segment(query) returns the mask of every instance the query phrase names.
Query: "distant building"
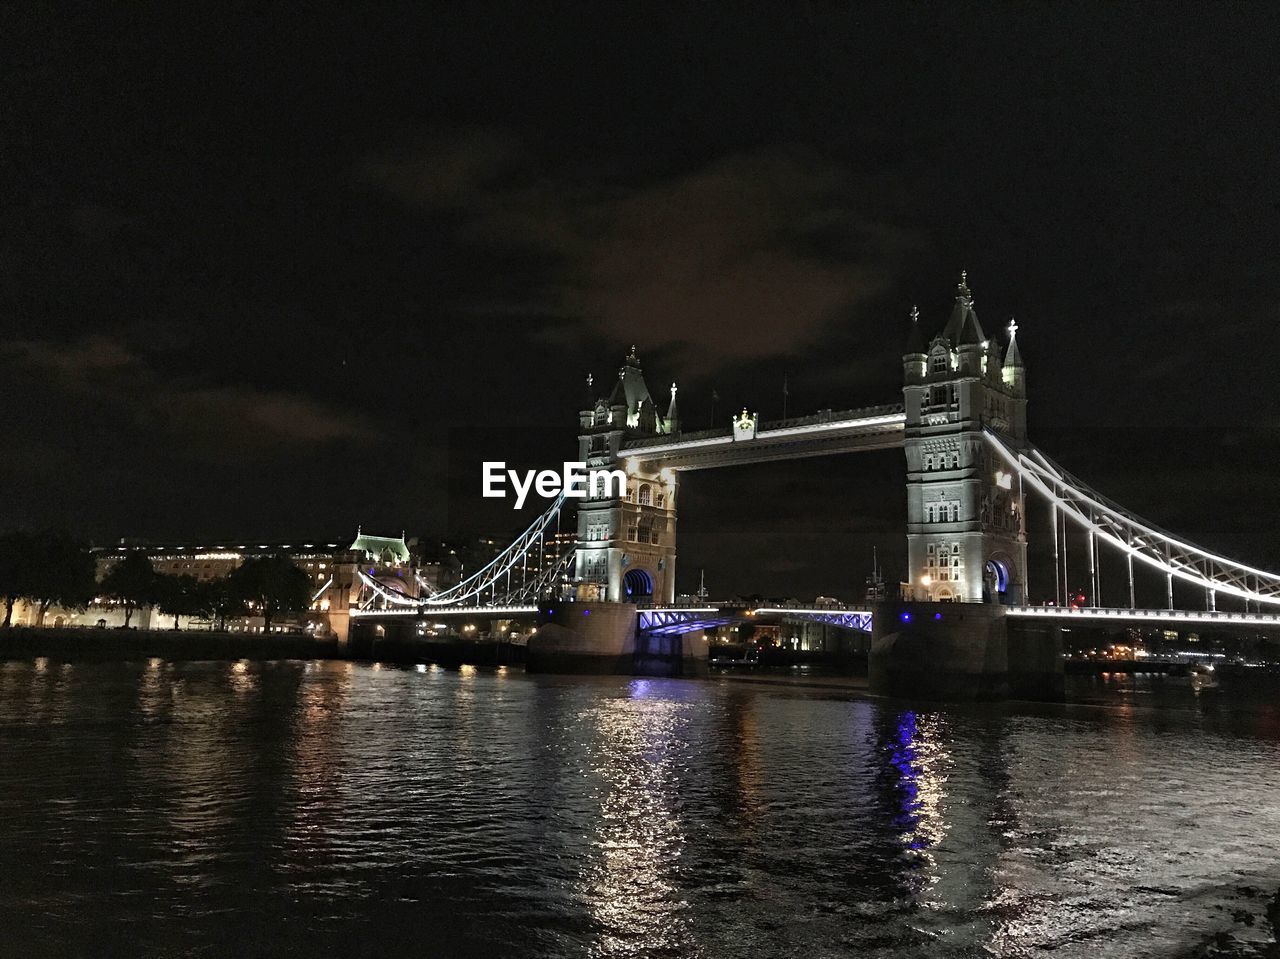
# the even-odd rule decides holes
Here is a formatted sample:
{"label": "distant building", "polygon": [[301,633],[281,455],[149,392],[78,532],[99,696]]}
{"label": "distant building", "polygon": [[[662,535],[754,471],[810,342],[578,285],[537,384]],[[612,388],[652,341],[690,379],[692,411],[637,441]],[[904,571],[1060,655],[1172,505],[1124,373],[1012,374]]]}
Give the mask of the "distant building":
{"label": "distant building", "polygon": [[[225,578],[250,557],[286,555],[311,578],[312,594],[309,610],[298,616],[281,618],[280,629],[302,628],[322,636],[335,636],[344,642],[348,634],[351,607],[357,602],[366,575],[385,588],[413,598],[436,590],[419,575],[403,532],[400,537],[373,536],[358,530],[355,540],[345,547],[338,541],[178,545],[158,544],[127,544],[96,550],[96,574],[98,579],[128,554],[142,552],[150,559],[157,573],[173,576],[189,575],[203,582]],[[45,624],[53,626],[124,626],[123,610],[110,602],[102,599],[83,612],[52,607],[45,616]],[[154,609],[144,608],[135,612],[130,624],[140,629],[167,628],[173,621],[158,616]],[[245,617],[227,622],[229,629],[240,633],[262,630],[262,617]],[[19,603],[15,608],[14,625],[34,625],[39,611],[32,605]]]}

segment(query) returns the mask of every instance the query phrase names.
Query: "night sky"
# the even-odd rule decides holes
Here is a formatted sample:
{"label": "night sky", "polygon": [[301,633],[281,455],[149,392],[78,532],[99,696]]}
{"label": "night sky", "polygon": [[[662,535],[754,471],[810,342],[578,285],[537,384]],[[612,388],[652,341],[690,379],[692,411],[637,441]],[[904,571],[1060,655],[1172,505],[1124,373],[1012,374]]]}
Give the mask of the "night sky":
{"label": "night sky", "polygon": [[[504,535],[521,523],[507,505],[479,499],[481,458],[527,468],[571,459],[586,373],[607,385],[633,342],[656,397],[676,380],[686,429],[710,425],[712,388],[720,393],[717,422],[743,406],[780,417],[784,374],[792,413],[899,401],[905,315],[918,302],[928,332],[942,328],[962,268],[988,334],[1017,318],[1029,372],[1031,437],[1062,464],[1126,506],[1192,540],[1255,564],[1280,568],[1280,407],[1276,393],[1280,290],[1280,16],[1263,4],[1173,6],[918,4],[838,11],[827,5],[468,5],[386,4],[348,10],[257,5],[133,5],[119,14],[56,14],[50,5],[6,6],[0,145],[0,392],[5,428],[0,464],[0,527],[64,525],[102,544],[120,537],[196,542],[382,533]],[[856,596],[876,544],[893,580],[905,562],[903,456],[896,451],[686,475],[680,521],[680,589],[692,589],[703,566],[712,592]]]}

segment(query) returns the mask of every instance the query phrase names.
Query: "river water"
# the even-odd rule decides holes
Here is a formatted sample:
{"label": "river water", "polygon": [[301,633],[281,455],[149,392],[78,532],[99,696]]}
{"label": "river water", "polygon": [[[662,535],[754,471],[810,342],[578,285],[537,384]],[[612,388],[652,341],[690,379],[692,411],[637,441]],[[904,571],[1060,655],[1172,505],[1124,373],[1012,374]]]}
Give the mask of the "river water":
{"label": "river water", "polygon": [[1270,938],[1262,914],[1280,879],[1280,689],[1224,686],[1196,693],[1187,680],[1086,681],[1073,692],[1089,705],[914,708],[837,690],[713,681],[531,677],[514,670],[395,668],[340,663],[58,663],[0,662],[0,954],[7,956],[707,956],[1179,956],[1226,929],[1241,940]]}

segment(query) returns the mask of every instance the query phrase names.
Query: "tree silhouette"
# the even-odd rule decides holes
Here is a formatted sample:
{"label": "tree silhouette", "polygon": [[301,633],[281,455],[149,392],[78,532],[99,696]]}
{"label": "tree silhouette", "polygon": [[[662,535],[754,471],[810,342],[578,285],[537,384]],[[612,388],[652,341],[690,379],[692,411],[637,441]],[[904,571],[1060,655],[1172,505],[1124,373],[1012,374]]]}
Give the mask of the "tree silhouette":
{"label": "tree silhouette", "polygon": [[216,618],[218,630],[225,631],[228,618],[243,616],[248,612],[245,598],[240,593],[235,582],[229,577],[204,581],[201,585],[206,597],[209,615]]}
{"label": "tree silhouette", "polygon": [[3,627],[7,628],[11,626],[13,608],[17,600],[25,596],[29,592],[31,580],[30,556],[33,546],[33,538],[26,532],[14,530],[0,534],[0,592],[5,604]]}
{"label": "tree silhouette", "polygon": [[159,575],[156,580],[156,597],[158,608],[165,613],[174,617],[174,630],[179,629],[179,616],[203,617],[213,615],[212,602],[213,598],[211,590],[206,588],[207,584],[189,574],[180,575]]}
{"label": "tree silhouette", "polygon": [[264,621],[264,632],[269,632],[273,620],[278,614],[304,611],[308,607],[311,585],[310,577],[290,560],[282,555],[247,559],[228,577],[234,593],[261,611]]}
{"label": "tree silhouette", "polygon": [[137,608],[155,603],[157,598],[158,578],[150,559],[142,552],[131,552],[108,570],[101,583],[101,592],[124,605],[126,629],[130,624],[132,615]]}
{"label": "tree silhouette", "polygon": [[43,532],[32,537],[28,563],[29,569],[26,597],[38,604],[38,624],[43,625],[48,608],[55,605],[70,609],[85,609],[95,596],[97,588],[94,559],[87,549],[67,532],[55,530]]}

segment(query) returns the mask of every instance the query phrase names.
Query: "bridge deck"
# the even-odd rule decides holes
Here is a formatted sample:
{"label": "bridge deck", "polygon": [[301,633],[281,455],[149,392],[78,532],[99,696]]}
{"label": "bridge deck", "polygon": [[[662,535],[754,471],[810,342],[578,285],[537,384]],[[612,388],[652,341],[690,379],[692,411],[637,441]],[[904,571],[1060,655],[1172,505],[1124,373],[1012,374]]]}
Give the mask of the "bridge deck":
{"label": "bridge deck", "polygon": [[1159,609],[1091,608],[1014,606],[1006,609],[1007,615],[1020,618],[1044,619],[1093,625],[1111,623],[1118,625],[1206,625],[1243,627],[1280,627],[1280,615],[1270,614],[1215,611],[1198,611]]}

